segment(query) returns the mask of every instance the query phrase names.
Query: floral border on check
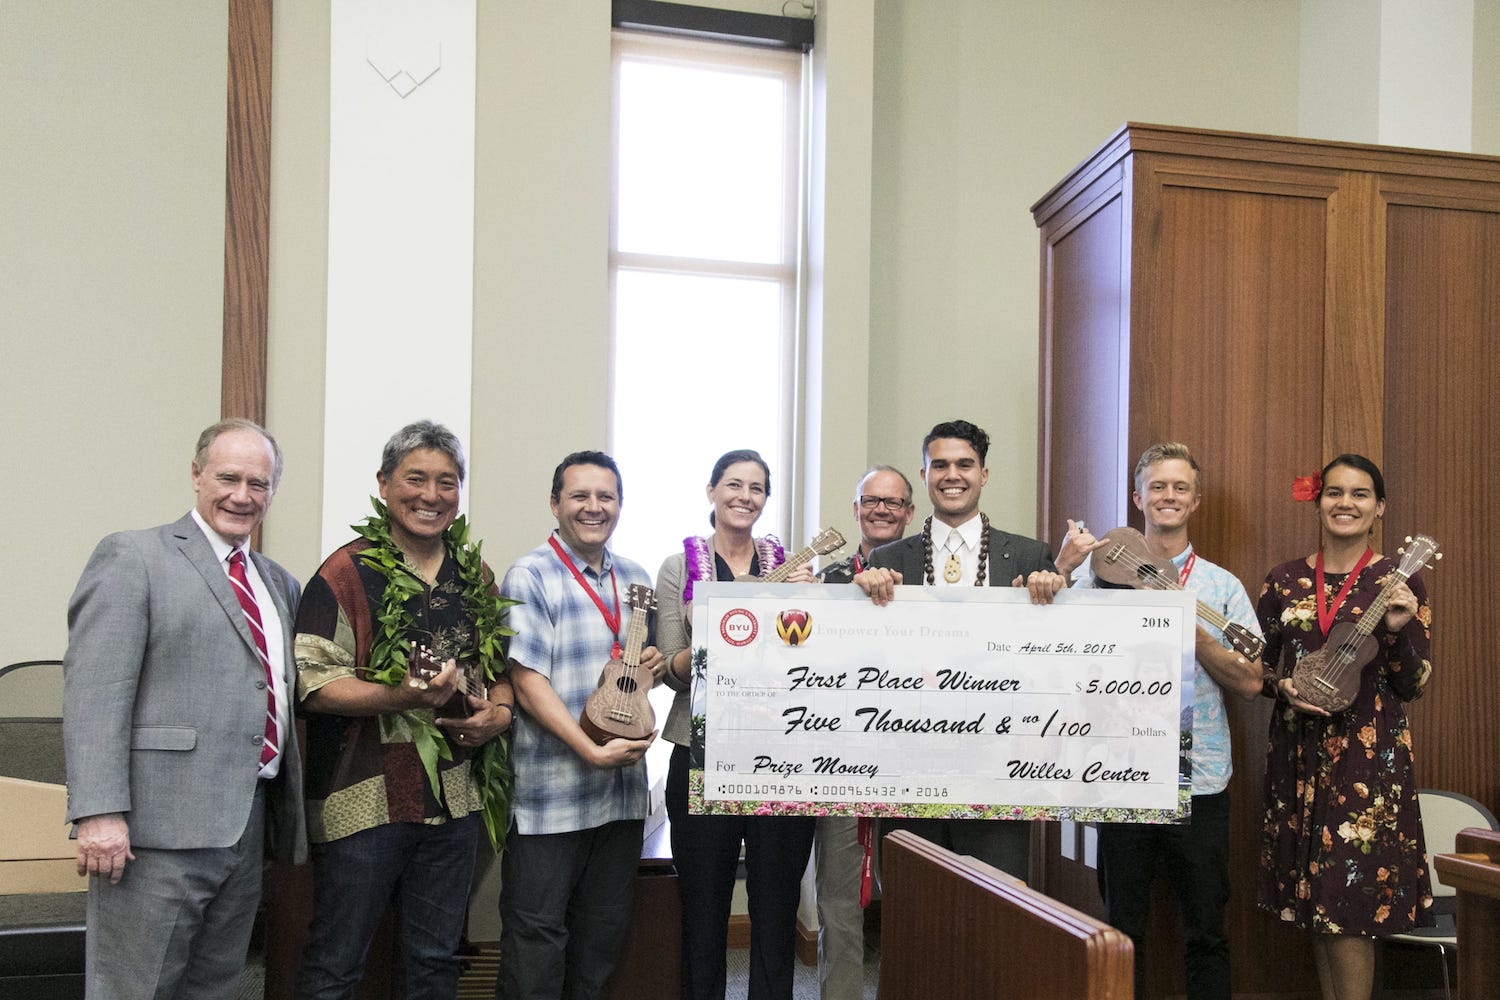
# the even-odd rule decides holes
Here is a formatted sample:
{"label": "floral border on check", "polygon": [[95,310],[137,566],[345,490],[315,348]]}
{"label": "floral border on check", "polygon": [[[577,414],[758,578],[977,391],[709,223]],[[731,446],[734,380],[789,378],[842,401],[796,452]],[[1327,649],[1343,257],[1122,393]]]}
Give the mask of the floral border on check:
{"label": "floral border on check", "polygon": [[1008,805],[960,805],[948,803],[858,802],[816,802],[761,800],[704,800],[704,771],[694,769],[689,771],[688,805],[690,813],[706,815],[865,816],[879,818],[911,818],[1068,821],[1098,823],[1187,823],[1191,813],[1191,787],[1179,785],[1179,810],[1089,807],[1048,807]]}

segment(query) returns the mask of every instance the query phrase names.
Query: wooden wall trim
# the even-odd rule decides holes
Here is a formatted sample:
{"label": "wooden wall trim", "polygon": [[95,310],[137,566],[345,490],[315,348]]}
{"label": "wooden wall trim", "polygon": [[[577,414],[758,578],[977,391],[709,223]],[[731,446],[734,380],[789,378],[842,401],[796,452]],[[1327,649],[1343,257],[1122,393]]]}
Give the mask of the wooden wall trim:
{"label": "wooden wall trim", "polygon": [[226,147],[225,247],[221,379],[221,417],[244,417],[265,424],[269,264],[269,190],[270,186],[272,13],[273,0],[228,0],[228,83]]}
{"label": "wooden wall trim", "polygon": [[[1245,137],[1145,126],[1127,126],[1053,189],[1034,214],[1041,238],[1041,454],[1038,516],[1054,539],[1063,516],[1084,516],[1102,527],[1126,494],[1132,458],[1153,439],[1187,440],[1205,465],[1206,502],[1193,521],[1194,544],[1257,593],[1266,567],[1318,546],[1316,515],[1289,499],[1290,482],[1342,451],[1360,451],[1382,465],[1393,492],[1376,548],[1392,552],[1406,532],[1428,531],[1449,549],[1444,570],[1423,574],[1438,622],[1433,637],[1434,680],[1425,697],[1408,708],[1421,786],[1464,792],[1493,807],[1500,797],[1497,688],[1487,678],[1486,611],[1500,601],[1490,576],[1461,562],[1500,546],[1500,516],[1489,502],[1500,465],[1488,443],[1500,439],[1500,352],[1500,270],[1500,158],[1259,137]],[[1255,908],[1265,744],[1272,704],[1228,703],[1233,755],[1228,928],[1237,996],[1300,996],[1315,982],[1308,937]],[[1042,855],[1040,889],[1081,910],[1098,906],[1096,873],[1062,854],[1057,831],[1048,830]],[[1142,958],[1150,995],[1181,993],[1180,932],[1165,891],[1147,937],[1161,943]],[[1437,968],[1388,962],[1385,990],[1436,985]],[[1117,163],[1127,174],[1122,210],[1084,212]],[[1080,378],[1115,362],[1123,364],[1113,391]]]}
{"label": "wooden wall trim", "polygon": [[1129,123],[1106,142],[1106,147],[1116,147],[1123,132],[1132,152],[1160,152],[1180,156],[1198,156],[1230,161],[1325,168],[1337,171],[1350,170],[1416,177],[1462,178],[1491,184],[1500,179],[1500,158],[1479,154],[1406,148],[1306,138],[1254,134],[1163,125]]}
{"label": "wooden wall trim", "polygon": [[1223,162],[1228,161],[1308,167],[1338,171],[1353,170],[1420,178],[1462,179],[1490,184],[1500,181],[1500,157],[1464,153],[1410,149],[1354,143],[1233,132],[1129,122],[1124,125],[1034,204],[1031,209],[1038,226],[1092,183],[1098,175],[1132,153],[1162,153],[1177,157],[1200,157]]}
{"label": "wooden wall trim", "polygon": [[[1383,396],[1385,384],[1385,205],[1376,193],[1377,175],[1350,171],[1343,176],[1339,191],[1327,200],[1327,258],[1331,263],[1326,272],[1323,348],[1324,362],[1321,431],[1323,456],[1352,452],[1362,454],[1384,468]],[[1378,527],[1371,544],[1381,545]]]}

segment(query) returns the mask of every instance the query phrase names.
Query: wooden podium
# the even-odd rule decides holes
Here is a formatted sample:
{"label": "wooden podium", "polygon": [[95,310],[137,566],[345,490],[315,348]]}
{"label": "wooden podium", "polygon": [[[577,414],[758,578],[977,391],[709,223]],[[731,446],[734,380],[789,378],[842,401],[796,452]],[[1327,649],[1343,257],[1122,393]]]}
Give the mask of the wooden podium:
{"label": "wooden podium", "polygon": [[1025,885],[1017,879],[971,858],[960,856],[905,831],[895,831],[882,842],[881,959],[879,993],[882,1000],[1009,1000],[1129,1000],[1133,995],[1133,947],[1126,935]]}
{"label": "wooden podium", "polygon": [[1434,865],[1443,881],[1457,888],[1458,972],[1460,1000],[1478,1000],[1500,996],[1500,832],[1475,828],[1459,832],[1453,855],[1436,855]]}

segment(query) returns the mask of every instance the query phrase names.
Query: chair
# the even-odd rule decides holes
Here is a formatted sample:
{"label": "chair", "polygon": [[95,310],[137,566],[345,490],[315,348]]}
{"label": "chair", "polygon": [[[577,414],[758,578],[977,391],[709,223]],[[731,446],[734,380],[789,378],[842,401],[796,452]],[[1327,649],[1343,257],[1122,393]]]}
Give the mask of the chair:
{"label": "chair", "polygon": [[1476,827],[1500,830],[1500,825],[1492,812],[1476,800],[1458,793],[1434,790],[1419,790],[1418,795],[1429,871],[1431,875],[1436,925],[1390,936],[1383,940],[1406,944],[1436,947],[1441,959],[1445,998],[1452,1000],[1447,958],[1448,951],[1457,949],[1455,916],[1456,896],[1455,890],[1441,882],[1432,866],[1432,856],[1454,852],[1457,833],[1465,828]]}
{"label": "chair", "polygon": [[83,995],[86,882],[75,874],[74,847],[67,839],[65,773],[61,727],[61,660],[35,660],[0,666],[0,997],[25,997],[29,1000],[79,1000]]}

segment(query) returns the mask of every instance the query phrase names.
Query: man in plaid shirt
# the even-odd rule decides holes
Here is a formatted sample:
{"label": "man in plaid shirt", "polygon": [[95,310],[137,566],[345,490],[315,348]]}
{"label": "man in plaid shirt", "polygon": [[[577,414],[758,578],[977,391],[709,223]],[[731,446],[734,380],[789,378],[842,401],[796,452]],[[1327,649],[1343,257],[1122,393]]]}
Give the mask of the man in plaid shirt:
{"label": "man in plaid shirt", "polygon": [[[570,453],[555,469],[550,506],[559,526],[546,542],[519,559],[505,575],[501,593],[522,602],[509,610],[509,623],[516,631],[508,652],[518,707],[512,754],[516,777],[512,807],[514,822],[502,863],[500,910],[503,924],[497,996],[503,1000],[603,996],[627,931],[648,798],[644,754],[656,734],[642,740],[612,739],[596,745],[577,721],[609,658],[616,656],[633,610],[620,599],[633,583],[651,587],[651,578],[640,565],[614,555],[606,546],[618,521],[623,493],[614,459],[599,451]],[[641,663],[658,682],[666,665],[654,645],[642,651]]]}

